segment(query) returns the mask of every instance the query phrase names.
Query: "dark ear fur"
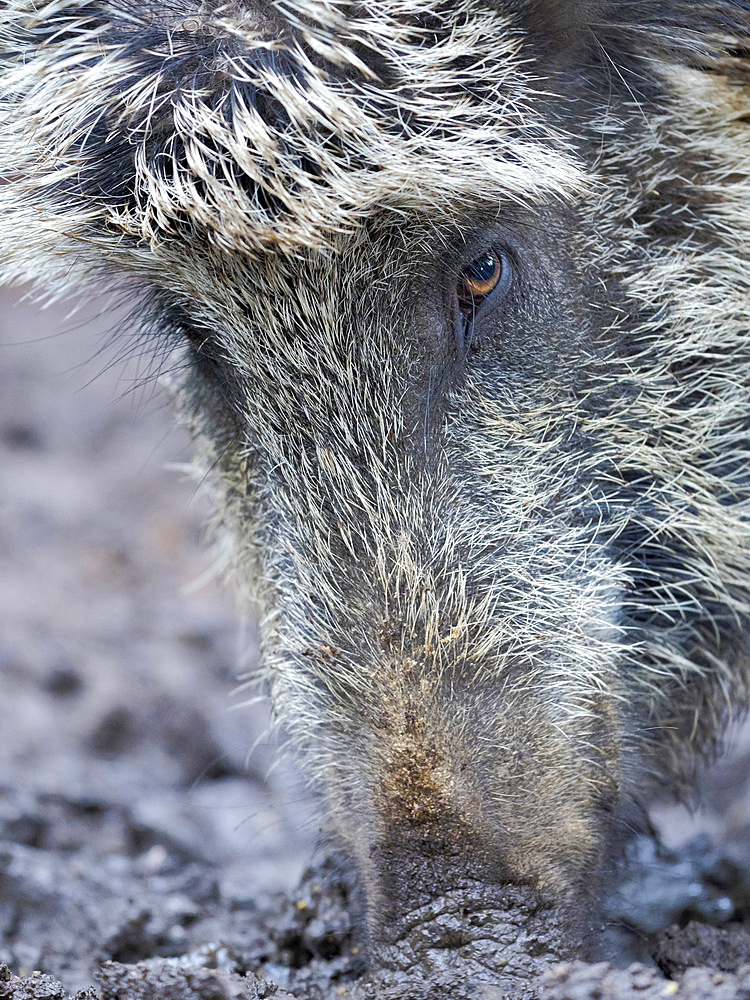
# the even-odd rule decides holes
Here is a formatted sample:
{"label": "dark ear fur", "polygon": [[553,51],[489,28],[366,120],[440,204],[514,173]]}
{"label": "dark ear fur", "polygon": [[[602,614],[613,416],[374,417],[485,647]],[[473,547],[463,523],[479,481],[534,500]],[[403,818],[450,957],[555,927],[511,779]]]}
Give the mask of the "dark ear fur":
{"label": "dark ear fur", "polygon": [[512,5],[524,18],[529,25],[533,24],[549,34],[569,32],[578,29],[600,30],[605,27],[629,27],[633,29],[672,31],[700,34],[708,32],[721,32],[725,34],[740,34],[747,31],[750,23],[750,7],[745,0],[721,0],[714,2],[706,0],[608,0],[524,0]]}
{"label": "dark ear fur", "polygon": [[599,0],[572,0],[568,3],[563,0],[526,0],[521,6],[521,16],[530,35],[537,38],[545,37],[559,47],[577,49],[601,17],[604,4]]}
{"label": "dark ear fur", "polygon": [[750,73],[750,4],[745,0],[630,0],[626,3],[613,0],[508,0],[507,10],[527,37],[529,52],[534,57],[541,75],[567,80],[562,92],[569,92],[570,79],[578,79],[571,93],[608,87],[613,96],[618,91],[646,101],[658,92],[653,91],[654,76],[648,65],[650,59],[718,72],[743,84]]}
{"label": "dark ear fur", "polygon": [[525,0],[509,4],[509,12],[517,16],[531,36],[545,37],[558,47],[578,50],[595,38],[602,40],[619,38],[621,44],[628,45],[636,50],[646,44],[649,51],[671,52],[685,58],[709,48],[719,38],[750,38],[750,5],[744,0],[721,0],[717,3],[699,0],[630,0],[626,3],[614,0]]}

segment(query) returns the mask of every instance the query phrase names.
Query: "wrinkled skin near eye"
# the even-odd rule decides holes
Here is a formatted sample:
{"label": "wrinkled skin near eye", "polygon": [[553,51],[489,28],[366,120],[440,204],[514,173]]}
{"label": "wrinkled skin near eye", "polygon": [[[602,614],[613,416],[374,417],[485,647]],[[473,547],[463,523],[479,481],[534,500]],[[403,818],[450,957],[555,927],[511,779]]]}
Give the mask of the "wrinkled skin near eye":
{"label": "wrinkled skin near eye", "polygon": [[508,288],[512,274],[511,265],[507,254],[499,248],[493,247],[474,260],[460,272],[457,286],[458,308],[466,320],[472,319],[481,305],[490,299],[502,294]]}

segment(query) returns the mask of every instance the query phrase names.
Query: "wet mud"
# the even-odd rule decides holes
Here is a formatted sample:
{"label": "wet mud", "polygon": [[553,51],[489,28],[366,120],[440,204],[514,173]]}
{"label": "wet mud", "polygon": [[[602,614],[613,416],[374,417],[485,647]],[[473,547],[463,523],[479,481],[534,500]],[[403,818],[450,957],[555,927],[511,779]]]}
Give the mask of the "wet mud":
{"label": "wet mud", "polygon": [[[18,939],[41,945],[40,964],[55,972],[14,975],[7,965],[0,966],[0,1000],[214,1000],[273,997],[367,1000],[418,1000],[460,998],[538,997],[553,1000],[641,997],[750,998],[750,935],[743,921],[735,920],[720,928],[692,921],[649,938],[649,960],[619,969],[610,963],[555,962],[556,930],[553,923],[499,944],[523,978],[473,976],[470,956],[452,973],[423,977],[368,971],[352,927],[348,906],[351,888],[345,870],[334,859],[308,870],[297,892],[260,899],[222,899],[216,883],[199,863],[185,864],[160,852],[159,872],[135,862],[117,875],[109,864],[95,872],[83,871],[82,858],[45,869],[23,850],[8,851],[2,859],[14,882],[3,893],[15,901]],[[508,894],[508,920],[528,925],[528,899]],[[88,984],[72,991],[63,984],[75,979]]]}
{"label": "wet mud", "polygon": [[[356,927],[352,874],[340,858],[326,856],[312,799],[289,763],[276,766],[266,707],[230,697],[238,672],[252,665],[258,648],[252,623],[239,630],[232,600],[213,577],[201,537],[206,508],[195,485],[171,466],[189,459],[189,442],[174,426],[168,404],[149,387],[149,371],[96,358],[107,316],[87,331],[65,322],[61,312],[15,307],[7,293],[0,300],[0,894],[0,1000],[213,1000],[263,998],[310,1000],[492,1000],[504,996],[563,998],[750,997],[750,741],[741,735],[733,756],[700,779],[705,808],[694,817],[663,800],[652,813],[666,847],[647,837],[633,842],[618,892],[609,900],[607,920],[623,927],[618,961],[631,967],[565,961],[558,926],[524,891],[507,891],[500,930],[462,935],[462,964],[451,963],[448,948],[417,974],[370,970]],[[488,935],[493,939],[501,974],[483,975]]]}

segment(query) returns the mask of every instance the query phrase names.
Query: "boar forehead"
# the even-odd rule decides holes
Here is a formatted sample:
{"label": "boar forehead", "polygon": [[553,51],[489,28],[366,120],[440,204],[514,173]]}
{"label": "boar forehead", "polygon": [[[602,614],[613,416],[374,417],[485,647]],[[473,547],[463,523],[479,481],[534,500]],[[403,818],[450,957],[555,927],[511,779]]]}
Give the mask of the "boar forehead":
{"label": "boar forehead", "polygon": [[[398,3],[381,3],[371,12],[342,13],[338,3],[277,3],[262,12],[236,4],[206,4],[192,17],[179,6],[108,3],[99,7],[71,0],[48,25],[35,26],[34,51],[39,71],[33,77],[18,71],[8,79],[23,98],[26,120],[35,119],[31,141],[13,155],[21,169],[54,171],[55,182],[80,203],[81,224],[95,203],[112,231],[149,240],[152,246],[198,225],[214,244],[226,250],[253,251],[327,245],[376,210],[407,211],[451,219],[477,204],[496,205],[498,196],[527,204],[581,192],[583,174],[570,152],[569,138],[537,109],[541,81],[531,67],[507,12],[475,2],[459,11],[431,9],[409,17]],[[13,6],[21,21],[28,5],[19,0]]]}

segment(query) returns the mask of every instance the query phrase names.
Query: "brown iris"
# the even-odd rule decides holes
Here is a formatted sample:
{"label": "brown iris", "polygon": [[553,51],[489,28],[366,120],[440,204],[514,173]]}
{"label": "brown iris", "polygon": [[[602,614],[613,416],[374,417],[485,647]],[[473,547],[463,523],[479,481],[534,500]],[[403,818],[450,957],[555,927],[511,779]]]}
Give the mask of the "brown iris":
{"label": "brown iris", "polygon": [[462,313],[471,314],[477,307],[494,289],[498,284],[503,272],[503,259],[495,250],[491,250],[475,260],[461,272],[457,289],[459,306]]}

